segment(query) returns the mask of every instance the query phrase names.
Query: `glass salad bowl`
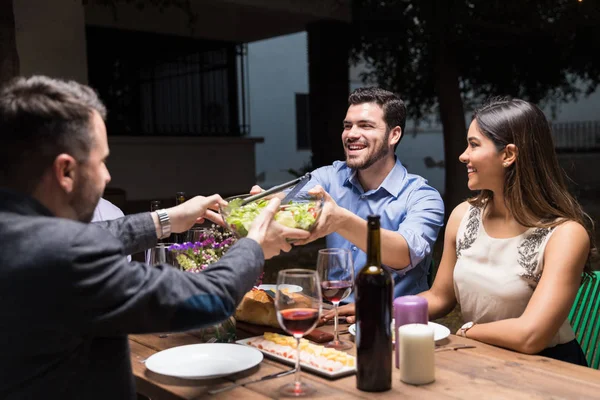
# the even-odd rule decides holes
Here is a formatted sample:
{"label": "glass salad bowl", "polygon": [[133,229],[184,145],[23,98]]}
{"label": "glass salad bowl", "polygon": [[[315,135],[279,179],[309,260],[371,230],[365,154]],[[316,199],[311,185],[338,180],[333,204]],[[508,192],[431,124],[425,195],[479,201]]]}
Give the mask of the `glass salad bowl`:
{"label": "glass salad bowl", "polygon": [[[310,232],[313,229],[321,214],[324,201],[322,198],[311,195],[305,192],[300,192],[285,204],[281,204],[274,218],[280,224],[293,228],[302,229]],[[232,231],[237,237],[245,237],[251,224],[269,202],[268,198],[260,199],[242,206],[240,204],[244,198],[249,197],[250,193],[226,198],[227,206],[220,206],[220,213],[228,229]]]}

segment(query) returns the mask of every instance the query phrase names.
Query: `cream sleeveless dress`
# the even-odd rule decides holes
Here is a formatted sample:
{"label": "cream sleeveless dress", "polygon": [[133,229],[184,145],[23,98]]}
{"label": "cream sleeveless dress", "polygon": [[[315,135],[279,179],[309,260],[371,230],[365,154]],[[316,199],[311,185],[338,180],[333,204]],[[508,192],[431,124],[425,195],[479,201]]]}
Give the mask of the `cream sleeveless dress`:
{"label": "cream sleeveless dress", "polygon": [[[487,235],[482,223],[482,208],[470,206],[462,220],[457,233],[456,246],[457,260],[454,271],[454,288],[464,321],[472,321],[478,323],[485,323],[512,318],[516,318],[522,315],[541,277],[543,269],[545,247],[554,230],[549,228],[531,228],[519,236],[501,239],[493,238]],[[552,347],[574,340],[574,334],[569,323],[566,319],[548,346]]]}

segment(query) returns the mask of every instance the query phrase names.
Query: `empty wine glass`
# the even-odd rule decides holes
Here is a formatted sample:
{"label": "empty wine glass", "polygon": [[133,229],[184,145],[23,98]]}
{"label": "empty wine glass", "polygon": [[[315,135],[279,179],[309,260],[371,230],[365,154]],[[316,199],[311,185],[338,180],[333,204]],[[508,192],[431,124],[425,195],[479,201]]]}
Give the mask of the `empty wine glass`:
{"label": "empty wine glass", "polygon": [[335,315],[334,322],[334,339],[326,344],[325,347],[333,348],[339,350],[349,349],[353,347],[352,342],[339,340],[338,329],[338,306],[340,302],[349,296],[352,290],[354,282],[354,269],[352,255],[349,249],[335,248],[319,249],[317,261],[317,271],[321,282],[322,296],[324,299],[333,303]]}
{"label": "empty wine glass", "polygon": [[[284,385],[280,389],[281,394],[287,396],[304,396],[315,392],[313,387],[301,381],[300,372],[300,339],[315,328],[320,317],[322,304],[319,278],[316,271],[301,269],[289,269],[278,272],[275,305],[278,322],[282,328],[296,339],[296,365],[295,382]],[[286,288],[295,285],[302,290],[291,292]]]}
{"label": "empty wine glass", "polygon": [[168,264],[173,266],[179,268],[179,265],[176,259],[176,254],[169,250],[169,247],[174,243],[157,243],[155,246],[146,250],[145,260],[146,264],[150,265],[163,264]]}
{"label": "empty wine glass", "polygon": [[[173,266],[179,269],[181,269],[176,259],[176,254],[168,249],[174,243],[164,243],[158,242],[155,246],[151,248],[146,250],[145,259],[146,264],[150,265],[163,264],[168,264]],[[168,334],[162,333],[158,335],[160,338],[164,338],[168,337]]]}

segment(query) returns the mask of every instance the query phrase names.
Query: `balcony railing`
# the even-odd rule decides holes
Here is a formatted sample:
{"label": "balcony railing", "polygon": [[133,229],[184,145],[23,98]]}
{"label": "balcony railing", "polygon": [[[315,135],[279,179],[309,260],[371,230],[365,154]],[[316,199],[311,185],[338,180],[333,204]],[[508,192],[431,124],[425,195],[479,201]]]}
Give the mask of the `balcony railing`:
{"label": "balcony railing", "polygon": [[558,152],[596,152],[600,151],[600,121],[577,121],[573,122],[560,122],[551,124],[555,147]]}
{"label": "balcony railing", "polygon": [[246,136],[249,132],[247,99],[247,67],[245,45],[227,42],[221,42],[95,27],[87,27],[87,35],[90,84],[98,90],[109,111],[107,126],[111,135],[177,136]]}

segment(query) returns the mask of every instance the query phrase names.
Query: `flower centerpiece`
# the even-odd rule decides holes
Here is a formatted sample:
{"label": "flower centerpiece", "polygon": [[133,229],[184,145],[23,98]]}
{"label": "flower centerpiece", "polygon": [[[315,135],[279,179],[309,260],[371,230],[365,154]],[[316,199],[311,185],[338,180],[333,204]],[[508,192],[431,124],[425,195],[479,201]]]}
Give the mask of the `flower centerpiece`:
{"label": "flower centerpiece", "polygon": [[[177,263],[179,268],[190,273],[201,273],[221,258],[237,240],[232,233],[214,225],[206,229],[195,242],[188,242],[181,244],[174,244],[169,247],[169,251],[174,252]],[[235,330],[236,330],[235,320],[232,316],[216,325],[195,331],[203,342],[210,340],[223,343],[230,343],[235,342],[236,336]],[[259,281],[263,278],[260,276]]]}
{"label": "flower centerpiece", "polygon": [[215,225],[213,225],[202,233],[196,242],[186,242],[182,244],[173,244],[168,249],[176,254],[176,259],[179,266],[182,270],[193,273],[198,273],[204,270],[220,259],[235,242],[236,238],[228,231],[224,231]]}

